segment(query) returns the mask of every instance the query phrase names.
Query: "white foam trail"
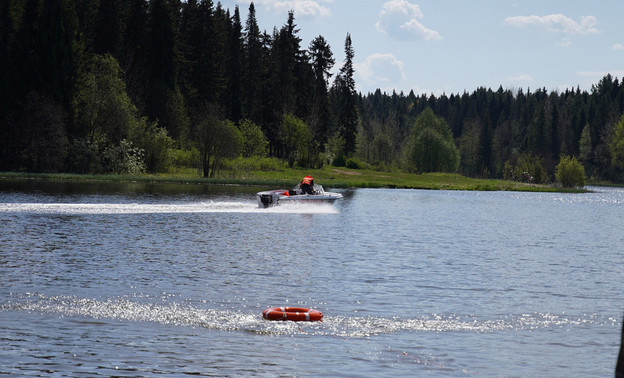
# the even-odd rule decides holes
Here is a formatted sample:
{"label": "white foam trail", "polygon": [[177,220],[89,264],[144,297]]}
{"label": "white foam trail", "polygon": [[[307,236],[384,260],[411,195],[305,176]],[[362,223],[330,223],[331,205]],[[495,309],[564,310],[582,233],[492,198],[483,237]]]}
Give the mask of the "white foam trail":
{"label": "white foam trail", "polygon": [[21,311],[53,314],[64,317],[85,317],[95,319],[109,319],[134,322],[153,322],[183,326],[190,326],[222,331],[242,331],[273,334],[290,334],[303,332],[322,335],[359,338],[398,332],[456,332],[487,333],[514,330],[530,330],[546,328],[563,328],[579,326],[598,325],[617,326],[619,319],[607,318],[592,314],[584,314],[580,316],[572,316],[552,314],[512,314],[495,319],[483,319],[473,316],[462,316],[454,314],[441,315],[433,314],[408,319],[402,318],[331,316],[326,315],[322,322],[279,322],[263,320],[260,308],[247,311],[218,310],[177,303],[152,303],[150,297],[134,299],[118,298],[102,300],[61,296],[51,297],[35,294],[27,294],[23,297],[0,305],[0,311]]}
{"label": "white foam trail", "polygon": [[57,214],[66,215],[109,214],[132,214],[195,213],[297,213],[338,214],[337,208],[329,204],[306,204],[270,207],[266,209],[258,207],[255,202],[206,202],[184,203],[154,204],[124,203],[0,203],[0,212],[11,213]]}

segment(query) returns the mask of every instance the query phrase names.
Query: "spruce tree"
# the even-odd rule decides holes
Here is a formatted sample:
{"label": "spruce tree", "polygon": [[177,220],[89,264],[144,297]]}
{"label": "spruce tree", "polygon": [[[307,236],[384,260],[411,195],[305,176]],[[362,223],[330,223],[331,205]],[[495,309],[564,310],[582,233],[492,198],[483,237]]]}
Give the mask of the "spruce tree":
{"label": "spruce tree", "polygon": [[10,14],[9,1],[2,1],[0,4],[0,67],[5,67],[0,72],[0,170],[6,170],[6,154],[12,141],[10,131],[6,119],[8,112],[11,108],[9,103],[13,95],[10,91],[10,82],[12,74],[9,65],[9,50],[10,42],[14,35]]}
{"label": "spruce tree", "polygon": [[330,116],[329,101],[327,87],[327,83],[332,74],[330,71],[335,62],[331,49],[324,37],[318,35],[311,43],[309,49],[311,64],[314,75],[312,102],[309,105],[308,122],[312,130],[314,140],[320,147],[324,145],[327,139],[330,126]]}
{"label": "spruce tree", "polygon": [[244,116],[256,122],[260,121],[259,110],[261,99],[260,100],[261,93],[260,88],[262,76],[262,45],[259,28],[256,20],[254,3],[252,2],[249,7],[249,12],[244,31],[243,84],[243,112]]}
{"label": "spruce tree", "polygon": [[121,5],[118,0],[108,0],[100,2],[96,19],[95,28],[95,33],[93,43],[93,52],[97,54],[110,54],[117,58],[119,57],[119,50],[121,46],[121,40],[123,35],[121,14]]}
{"label": "spruce tree", "polygon": [[126,84],[127,92],[133,102],[139,109],[143,113],[145,114],[147,85],[149,77],[147,70],[149,60],[148,55],[148,11],[149,5],[146,0],[130,0],[126,3],[125,16],[125,26],[119,56],[119,63],[124,72]]}
{"label": "spruce tree", "polygon": [[242,28],[238,6],[236,6],[231,22],[230,38],[228,47],[229,51],[229,63],[227,67],[228,85],[227,97],[228,107],[228,118],[233,121],[237,122],[242,119],[242,75],[243,49]]}
{"label": "spruce tree", "polygon": [[179,79],[181,90],[185,97],[187,102],[191,107],[197,104],[198,96],[198,91],[193,75],[198,63],[198,52],[202,36],[201,29],[201,17],[199,7],[197,0],[188,0],[182,10],[179,37],[179,47],[182,59],[181,59]]}
{"label": "spruce tree", "polygon": [[339,108],[338,122],[339,126],[339,133],[344,141],[344,152],[346,156],[350,156],[355,152],[356,144],[356,137],[358,121],[358,117],[357,108],[354,75],[354,68],[353,64],[354,52],[350,34],[347,34],[345,41],[345,60],[342,66],[334,84],[337,93]]}
{"label": "spruce tree", "polygon": [[214,12],[214,27],[210,39],[212,46],[212,54],[214,57],[214,65],[211,67],[212,71],[208,73],[212,78],[213,87],[212,90],[213,94],[212,99],[227,112],[228,78],[227,74],[229,62],[229,55],[228,46],[230,31],[230,19],[229,12],[222,8],[221,3],[218,2]]}
{"label": "spruce tree", "polygon": [[274,89],[274,96],[280,109],[276,109],[280,114],[287,113],[291,113],[295,114],[297,100],[296,83],[296,71],[298,59],[301,53],[300,48],[301,39],[297,36],[298,30],[294,21],[294,14],[292,10],[288,14],[288,22],[275,34],[272,49],[272,55],[274,64],[272,67],[272,77],[276,85]]}
{"label": "spruce tree", "polygon": [[183,99],[181,95],[177,84],[180,56],[177,44],[177,34],[178,12],[176,0],[151,0],[150,7],[149,32],[147,46],[147,64],[148,84],[146,96],[146,113],[151,120],[158,120],[161,126],[165,127],[173,138],[180,139],[184,137],[187,124],[184,119],[186,112]]}

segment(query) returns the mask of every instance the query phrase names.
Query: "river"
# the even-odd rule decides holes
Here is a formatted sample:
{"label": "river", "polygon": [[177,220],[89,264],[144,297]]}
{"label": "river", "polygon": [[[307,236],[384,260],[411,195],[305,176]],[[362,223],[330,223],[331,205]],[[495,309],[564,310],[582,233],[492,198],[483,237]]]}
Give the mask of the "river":
{"label": "river", "polygon": [[[56,183],[6,179],[0,185],[0,375],[99,376],[200,375],[213,376],[297,376],[392,377],[397,376],[612,377],[619,348],[624,304],[624,189],[596,188],[585,194],[436,191],[389,189],[340,190],[345,197],[335,204],[257,208],[254,192],[270,188],[134,183]],[[263,309],[280,306],[310,307],[325,314],[322,322],[275,322],[261,319]]]}

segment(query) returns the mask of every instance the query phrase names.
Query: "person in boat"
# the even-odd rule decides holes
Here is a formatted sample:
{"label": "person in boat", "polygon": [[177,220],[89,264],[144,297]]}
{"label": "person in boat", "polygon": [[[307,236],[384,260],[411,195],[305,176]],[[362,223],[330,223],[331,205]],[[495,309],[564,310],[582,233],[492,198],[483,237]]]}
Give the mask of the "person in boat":
{"label": "person in boat", "polygon": [[300,184],[300,188],[304,194],[308,194],[312,195],[317,193],[314,190],[314,181],[313,177],[308,175],[303,178]]}

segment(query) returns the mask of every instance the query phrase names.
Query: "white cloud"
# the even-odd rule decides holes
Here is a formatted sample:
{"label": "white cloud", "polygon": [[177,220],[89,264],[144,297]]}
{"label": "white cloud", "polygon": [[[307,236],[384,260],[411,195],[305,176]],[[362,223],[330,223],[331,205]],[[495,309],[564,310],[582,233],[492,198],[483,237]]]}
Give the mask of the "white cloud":
{"label": "white cloud", "polygon": [[540,16],[535,15],[527,16],[517,16],[505,18],[504,23],[506,25],[518,27],[533,27],[545,29],[550,32],[559,33],[570,35],[577,35],[596,34],[600,32],[596,27],[597,21],[594,16],[581,16],[580,23],[562,14],[550,14],[552,15]]}
{"label": "white cloud", "polygon": [[412,4],[405,0],[391,0],[384,3],[380,13],[378,22],[375,24],[377,31],[399,39],[405,39],[410,40],[419,39],[436,41],[442,39],[439,33],[422,25],[420,21],[424,16],[417,4]]}
{"label": "white cloud", "polygon": [[295,17],[318,17],[323,18],[331,16],[331,11],[327,6],[320,4],[323,3],[333,2],[329,0],[322,1],[306,0],[255,0],[254,3],[265,7],[272,11],[280,13],[286,13],[292,9],[295,13]]}
{"label": "white cloud", "polygon": [[406,79],[403,62],[399,60],[391,53],[381,54],[378,53],[368,56],[363,62],[354,64],[357,75],[366,87],[373,86],[382,89],[395,88],[399,84]]}
{"label": "white cloud", "polygon": [[612,50],[624,50],[624,46],[622,44],[618,43],[617,43],[612,46]]}
{"label": "white cloud", "polygon": [[533,79],[531,75],[527,74],[521,74],[516,76],[515,76],[508,79],[509,81],[514,82],[533,82]]}

